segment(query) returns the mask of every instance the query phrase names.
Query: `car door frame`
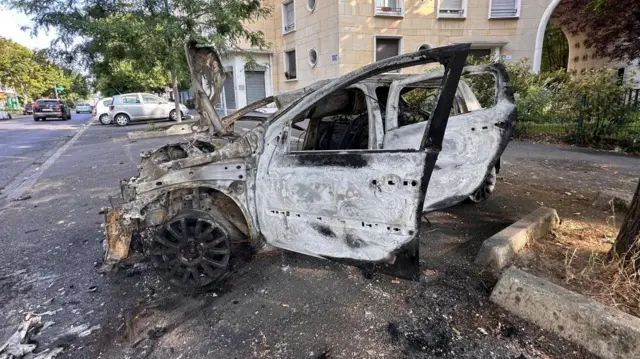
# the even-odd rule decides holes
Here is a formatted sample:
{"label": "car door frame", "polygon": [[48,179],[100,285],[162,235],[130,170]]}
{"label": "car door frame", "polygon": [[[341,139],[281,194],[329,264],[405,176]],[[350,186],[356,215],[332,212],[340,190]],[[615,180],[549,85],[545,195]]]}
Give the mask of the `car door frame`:
{"label": "car door frame", "polygon": [[[315,91],[291,103],[271,120],[266,129],[260,159],[258,163],[255,184],[256,214],[261,232],[267,242],[275,246],[315,256],[383,262],[394,261],[399,250],[409,244],[413,244],[413,262],[417,261],[417,241],[424,196],[439,153],[458,82],[469,50],[469,44],[460,44],[396,56],[364,67],[334,80]],[[345,89],[369,77],[407,67],[426,64],[439,61],[446,69],[441,86],[442,90],[431,118],[431,126],[424,131],[420,146],[417,150],[387,150],[371,149],[371,138],[368,150],[291,152],[289,146],[290,124],[332,93]],[[278,208],[277,196],[283,195],[276,190],[282,187],[279,169],[289,168],[293,171],[305,166],[316,166],[326,172],[332,171],[345,175],[347,170],[352,171],[350,175],[363,191],[374,191],[368,198],[373,198],[387,184],[396,190],[403,185],[408,187],[410,202],[404,204],[408,209],[396,223],[367,223],[363,220],[348,218],[333,218],[318,225],[323,216],[318,216],[314,219],[315,213],[296,213],[286,208]],[[385,226],[389,234],[402,235],[393,243],[380,242],[374,243],[384,248],[365,250],[364,246],[369,244],[361,238],[350,245],[348,235],[344,240],[351,250],[347,253],[338,253],[330,247],[335,243],[337,234],[351,233],[371,230],[376,225],[381,226],[381,231],[363,233],[380,240]],[[365,184],[371,178],[361,178],[358,173],[377,175],[377,171],[393,172],[394,166],[406,171],[408,160],[418,176],[409,181],[403,178],[385,177],[388,173],[379,173],[380,178]],[[314,239],[326,243],[324,249],[296,236],[302,234],[317,233]],[[314,227],[315,232],[304,231],[308,227]],[[307,245],[315,245],[315,250],[308,249]],[[324,188],[316,188],[314,192],[321,192]],[[340,245],[339,249],[346,249],[345,245]],[[367,165],[373,166],[374,172]]]}
{"label": "car door frame", "polygon": [[[516,104],[508,80],[506,70],[502,64],[489,64],[491,65],[467,66],[462,71],[462,76],[469,75],[491,74],[495,80],[495,101],[492,107],[476,108],[467,112],[457,114],[449,118],[449,128],[443,143],[446,144],[432,180],[431,191],[427,192],[423,210],[430,211],[445,208],[462,201],[481,186],[494,167],[499,166],[499,160],[515,128],[516,114]],[[396,149],[403,148],[415,148],[419,142],[414,133],[427,124],[416,123],[405,126],[403,130],[399,127],[398,114],[399,95],[406,86],[442,77],[441,73],[426,74],[395,81],[389,86],[390,102],[386,110],[385,123],[384,147]],[[471,90],[467,84],[460,80],[455,98],[458,108],[462,108],[459,103],[464,102],[465,108],[470,107],[464,100],[463,92]],[[391,138],[396,140],[401,139],[401,146],[394,145],[390,146]],[[486,138],[496,141],[487,143]],[[453,149],[466,149],[462,151]]]}
{"label": "car door frame", "polygon": [[[146,119],[153,119],[168,118],[168,111],[165,115],[165,103],[162,99],[155,95],[146,93],[141,93],[140,95],[143,102],[143,110]],[[151,96],[158,101],[147,103],[144,98],[145,95]]]}
{"label": "car door frame", "polygon": [[[143,120],[147,118],[144,117],[143,106],[144,106],[141,95],[140,93],[135,93],[133,94],[125,94],[121,95],[120,99],[122,104],[120,105],[125,108],[125,112],[129,114],[131,121]],[[130,96],[136,96],[138,103],[125,103],[124,98]]]}

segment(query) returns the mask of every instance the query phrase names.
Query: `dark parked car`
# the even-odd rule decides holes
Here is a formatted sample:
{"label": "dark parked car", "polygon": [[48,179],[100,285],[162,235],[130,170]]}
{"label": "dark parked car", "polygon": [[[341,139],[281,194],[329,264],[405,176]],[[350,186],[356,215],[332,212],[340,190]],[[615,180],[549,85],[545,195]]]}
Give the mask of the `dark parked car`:
{"label": "dark parked car", "polygon": [[29,115],[33,114],[33,103],[29,102],[30,103],[26,103],[23,110],[23,114],[25,115]]}
{"label": "dark parked car", "polygon": [[71,113],[69,107],[66,106],[63,101],[56,99],[39,99],[33,106],[33,115],[34,121],[38,121],[47,119],[52,118],[59,118],[63,120],[71,120]]}

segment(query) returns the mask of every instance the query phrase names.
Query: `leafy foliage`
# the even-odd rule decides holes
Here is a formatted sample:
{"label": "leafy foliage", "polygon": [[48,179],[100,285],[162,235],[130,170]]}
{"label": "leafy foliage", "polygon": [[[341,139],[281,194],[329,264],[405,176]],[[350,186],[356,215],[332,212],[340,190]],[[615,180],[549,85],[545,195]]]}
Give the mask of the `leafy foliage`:
{"label": "leafy foliage", "polygon": [[[595,69],[582,74],[568,73],[562,70],[533,74],[526,59],[519,61],[505,64],[515,96],[517,105],[519,130],[528,129],[530,124],[554,124],[564,127],[563,133],[570,138],[579,138],[584,144],[598,144],[612,135],[622,127],[638,120],[637,112],[624,101],[631,88],[631,84],[618,79],[614,70],[603,68]],[[466,79],[484,108],[492,105],[495,91],[493,78],[475,76]],[[473,62],[485,62],[489,59],[480,59]],[[578,126],[578,118],[581,118],[582,124]]]}
{"label": "leafy foliage", "polygon": [[[270,9],[261,7],[259,0],[137,0],[124,2],[119,0],[6,0],[12,8],[20,10],[30,17],[35,25],[31,30],[36,33],[44,29],[56,28],[59,38],[55,41],[58,45],[57,57],[71,63],[79,63],[93,70],[99,88],[107,93],[164,87],[170,72],[177,81],[189,79],[183,45],[188,41],[211,44],[219,54],[246,44],[255,47],[262,47],[266,45],[263,32],[249,30],[245,25],[268,14]],[[126,83],[126,76],[130,76],[131,84]]]}
{"label": "leafy foliage", "polygon": [[555,11],[554,15],[562,28],[567,28],[572,34],[585,33],[585,47],[594,49],[597,55],[615,60],[630,61],[640,57],[640,28],[637,23],[640,18],[640,2],[636,0],[563,0]]}
{"label": "leafy foliage", "polygon": [[33,51],[13,41],[0,37],[0,82],[16,89],[23,104],[39,97],[54,97],[53,90],[54,85],[64,86],[66,90],[60,95],[73,101],[87,98],[89,94],[89,85],[85,77],[70,70],[54,64],[44,51]]}

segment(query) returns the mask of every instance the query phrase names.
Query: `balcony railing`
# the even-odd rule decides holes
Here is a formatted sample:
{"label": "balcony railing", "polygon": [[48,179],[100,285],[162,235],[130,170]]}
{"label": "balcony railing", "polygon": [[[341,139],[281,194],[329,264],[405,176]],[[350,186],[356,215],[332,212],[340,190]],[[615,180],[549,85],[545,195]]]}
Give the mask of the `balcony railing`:
{"label": "balcony railing", "polygon": [[284,26],[284,32],[288,32],[294,30],[295,28],[295,23],[290,23],[292,24],[288,24]]}
{"label": "balcony railing", "polygon": [[442,17],[464,17],[465,15],[465,10],[463,9],[439,9],[439,16]]}
{"label": "balcony railing", "polygon": [[518,13],[518,9],[516,8],[511,8],[503,9],[497,8],[491,10],[491,18],[507,18],[516,17]]}
{"label": "balcony railing", "polygon": [[375,0],[375,15],[403,15],[402,1],[400,0]]}

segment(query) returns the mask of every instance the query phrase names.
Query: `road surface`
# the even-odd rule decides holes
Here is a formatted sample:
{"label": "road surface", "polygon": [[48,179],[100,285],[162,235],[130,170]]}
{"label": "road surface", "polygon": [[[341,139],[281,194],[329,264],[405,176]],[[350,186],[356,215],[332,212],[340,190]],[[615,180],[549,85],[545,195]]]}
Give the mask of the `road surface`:
{"label": "road surface", "polygon": [[[581,180],[604,178],[615,172],[622,174],[621,190],[637,170],[638,158],[564,147],[512,142],[503,158],[503,182],[499,182],[495,194],[486,202],[476,205],[461,205],[444,212],[429,214],[431,225],[424,224],[421,243],[422,269],[435,278],[421,285],[376,274],[372,279],[353,267],[289,252],[256,256],[246,262],[239,261],[227,285],[214,294],[185,296],[163,282],[145,263],[104,275],[95,270],[101,260],[104,231],[102,209],[120,196],[118,181],[136,175],[140,152],[181,140],[182,136],[129,141],[125,133],[146,128],[146,123],[122,128],[93,124],[58,158],[26,193],[30,198],[12,203],[1,215],[0,249],[0,344],[18,327],[27,312],[42,313],[49,326],[37,334],[38,350],[60,346],[60,338],[65,338],[63,358],[205,358],[223,357],[318,358],[322,357],[347,358],[383,357],[466,358],[531,358],[538,357],[588,359],[593,357],[564,340],[515,318],[489,302],[487,287],[493,278],[470,264],[482,241],[538,206],[538,191],[530,195],[511,184],[519,178],[550,186],[551,199],[563,197],[564,186],[558,177],[576,177],[582,168]],[[29,142],[33,152],[14,150],[17,156],[36,157],[55,141],[41,134],[42,142]],[[82,326],[90,331],[84,336],[64,336],[72,329]],[[21,125],[32,129],[34,125],[21,119]],[[578,212],[568,207],[560,216]],[[2,133],[2,145],[12,136]],[[240,123],[237,128],[249,128],[252,124]],[[43,123],[44,128],[65,123]],[[62,136],[70,130],[58,130]],[[10,142],[20,147],[24,142]]]}
{"label": "road surface", "polygon": [[91,114],[78,114],[72,113],[72,119],[68,121],[54,120],[35,122],[31,116],[0,121],[0,197],[3,188],[9,184],[14,178],[30,166],[37,166],[46,160],[43,156],[49,151],[57,147],[91,118]]}

